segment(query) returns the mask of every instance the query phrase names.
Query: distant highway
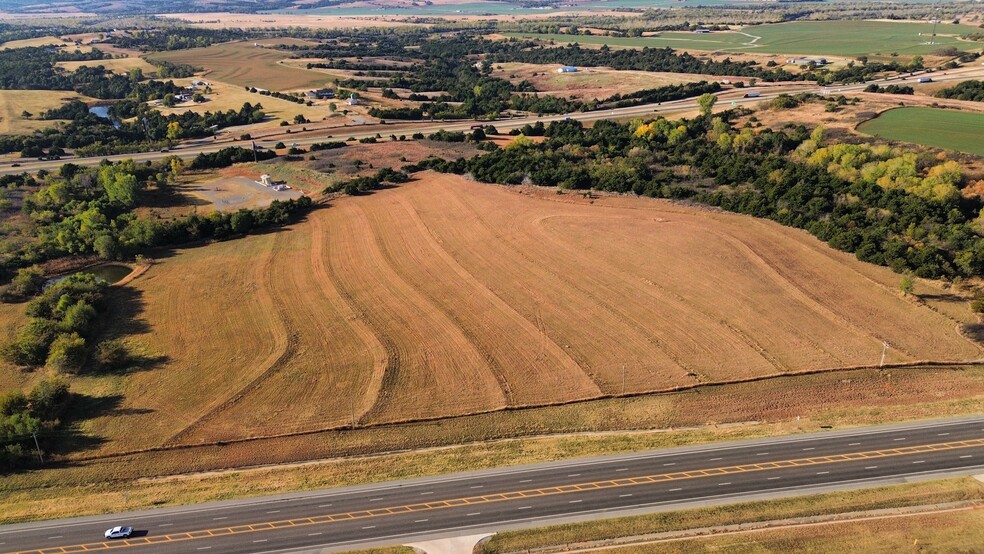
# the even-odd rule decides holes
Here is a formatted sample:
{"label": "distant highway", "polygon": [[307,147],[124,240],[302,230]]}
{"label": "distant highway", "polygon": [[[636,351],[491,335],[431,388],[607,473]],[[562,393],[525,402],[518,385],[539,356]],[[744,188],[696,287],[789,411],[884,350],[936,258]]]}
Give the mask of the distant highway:
{"label": "distant highway", "polygon": [[[4,526],[0,526],[0,553],[61,554],[69,552],[102,552],[123,547],[134,554],[205,552],[209,554],[296,552],[349,549],[371,545],[394,544],[451,536],[659,510],[895,482],[948,474],[972,474],[984,471],[984,416],[698,446],[449,475],[437,477],[139,512]],[[103,530],[120,524],[133,526],[139,532],[129,540],[104,541]]]}
{"label": "distant highway", "polygon": [[[0,175],[33,172],[43,169],[53,172],[66,163],[90,166],[98,165],[104,159],[115,161],[130,159],[140,162],[157,161],[169,156],[178,156],[186,160],[203,153],[209,153],[233,146],[250,147],[250,141],[216,142],[193,140],[178,146],[165,153],[159,151],[86,158],[66,158],[50,161],[18,160],[18,168],[7,164],[0,168]],[[374,137],[377,133],[385,135],[407,135],[418,132],[428,134],[441,130],[454,131],[468,131],[476,122],[468,120],[443,122],[395,122],[380,126],[374,124],[371,131],[361,130],[359,126],[352,126],[326,129],[324,135],[314,137],[280,138],[273,140],[257,140],[257,145],[269,149],[278,142],[295,143],[302,148],[320,142]],[[608,119],[650,117],[654,114],[667,115],[696,109],[696,98],[622,108],[545,116],[532,116],[488,122],[501,131],[507,131],[540,121],[546,123],[570,119],[586,122]],[[730,89],[719,93],[719,109],[742,105],[748,105],[770,100],[781,94],[792,94],[804,92],[837,94],[862,91],[869,83],[914,85],[917,77],[924,73],[917,73],[914,77],[874,80],[861,84],[821,87],[811,83],[797,83],[775,86],[766,84],[752,88]],[[955,81],[984,76],[984,67],[967,67],[951,71],[930,73],[935,82]],[[759,91],[761,96],[754,98],[743,98],[748,91]]]}

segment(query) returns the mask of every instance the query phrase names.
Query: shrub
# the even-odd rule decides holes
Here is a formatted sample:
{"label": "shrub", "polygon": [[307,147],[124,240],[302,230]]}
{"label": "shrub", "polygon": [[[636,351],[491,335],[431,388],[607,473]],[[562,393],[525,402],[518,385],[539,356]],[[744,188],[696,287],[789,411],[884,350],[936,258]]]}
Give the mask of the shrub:
{"label": "shrub", "polygon": [[52,342],[46,362],[46,366],[59,372],[75,374],[81,371],[86,361],[87,351],[85,340],[77,333],[60,335]]}

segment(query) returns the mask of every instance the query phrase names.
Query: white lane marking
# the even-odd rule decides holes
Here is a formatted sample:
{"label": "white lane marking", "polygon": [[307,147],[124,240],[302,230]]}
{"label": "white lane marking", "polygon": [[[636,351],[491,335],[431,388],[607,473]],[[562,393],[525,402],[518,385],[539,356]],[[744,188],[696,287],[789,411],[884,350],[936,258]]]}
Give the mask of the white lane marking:
{"label": "white lane marking", "polygon": [[663,466],[671,466],[676,465],[676,463],[664,463]]}
{"label": "white lane marking", "polygon": [[821,472],[817,472],[817,475],[822,475],[831,473],[828,471],[823,471]]}
{"label": "white lane marking", "polygon": [[810,447],[806,448],[801,449],[804,451],[816,450],[815,449],[815,447]]}
{"label": "white lane marking", "polygon": [[627,468],[621,468],[614,471],[619,472],[627,471],[629,469]]}
{"label": "white lane marking", "polygon": [[948,433],[938,433],[937,436],[947,436],[951,434],[947,432]]}
{"label": "white lane marking", "polygon": [[532,506],[524,506],[522,507],[518,507],[517,510],[521,510],[532,509]]}
{"label": "white lane marking", "polygon": [[479,512],[474,512],[476,513],[470,513],[466,515],[468,516],[476,516],[482,514]]}
{"label": "white lane marking", "polygon": [[904,437],[900,437],[902,438],[896,438],[892,440],[894,441],[903,441],[907,439]]}
{"label": "white lane marking", "polygon": [[669,489],[669,492],[673,492],[680,491],[683,489],[681,488],[675,488],[673,489]]}
{"label": "white lane marking", "polygon": [[973,456],[971,455],[964,455],[960,456],[960,458],[969,458]]}
{"label": "white lane marking", "polygon": [[268,514],[273,514],[278,513],[281,511],[279,510],[274,510],[270,511],[265,512]]}
{"label": "white lane marking", "polygon": [[577,477],[582,475],[578,473],[577,473],[575,474],[569,474],[568,477]]}
{"label": "white lane marking", "polygon": [[925,461],[921,460],[917,461],[913,461],[912,463],[914,464],[918,464],[925,463]]}
{"label": "white lane marking", "polygon": [[733,484],[730,482],[725,482],[723,483],[718,483],[718,486],[725,486]]}
{"label": "white lane marking", "polygon": [[876,466],[867,466],[863,469],[869,470],[872,469],[875,469],[879,467],[880,466],[874,465]]}
{"label": "white lane marking", "polygon": [[425,492],[421,492],[420,495],[429,495],[434,494],[433,491],[427,491]]}
{"label": "white lane marking", "polygon": [[708,461],[719,461],[723,459],[723,458],[718,457],[716,458],[712,458]]}
{"label": "white lane marking", "polygon": [[261,543],[266,542],[269,540],[267,539],[259,539],[257,540],[253,540],[253,543]]}
{"label": "white lane marking", "polygon": [[60,536],[54,536],[46,537],[49,539],[59,539],[64,537],[62,536],[58,535]]}
{"label": "white lane marking", "polygon": [[422,519],[420,520],[416,520],[415,523],[420,523],[427,522],[430,520],[428,519]]}
{"label": "white lane marking", "polygon": [[370,526],[365,526],[361,528],[365,530],[369,529],[373,529],[377,527],[374,525]]}
{"label": "white lane marking", "polygon": [[768,480],[777,480],[781,478],[782,477],[769,477]]}
{"label": "white lane marking", "polygon": [[759,452],[761,453],[756,453],[756,456],[760,456],[769,454],[769,452]]}
{"label": "white lane marking", "polygon": [[470,489],[475,489],[482,488],[485,486],[483,485],[474,485],[476,486],[471,486]]}
{"label": "white lane marking", "polygon": [[318,506],[319,508],[330,507],[333,505],[331,504],[323,504]]}
{"label": "white lane marking", "polygon": [[164,523],[157,526],[162,527],[172,526],[174,524],[170,523]]}
{"label": "white lane marking", "polygon": [[383,500],[383,498],[373,498],[368,500],[370,501],[368,502],[374,502]]}
{"label": "white lane marking", "polygon": [[220,516],[222,517],[217,517],[213,518],[213,521],[222,520],[229,518],[227,517],[229,516]]}
{"label": "white lane marking", "polygon": [[629,494],[625,494],[619,495],[619,498],[624,498],[633,496],[630,492]]}
{"label": "white lane marking", "polygon": [[322,532],[319,532],[315,533],[309,533],[308,536],[319,536],[323,534]]}
{"label": "white lane marking", "polygon": [[579,499],[577,500],[572,500],[568,502],[572,504],[575,503],[579,503],[583,501]]}
{"label": "white lane marking", "polygon": [[205,550],[213,548],[210,546],[204,546],[206,547],[200,547],[196,549],[198,550]]}
{"label": "white lane marking", "polygon": [[527,483],[532,482],[532,479],[528,479],[519,481],[521,483]]}
{"label": "white lane marking", "polygon": [[858,446],[862,443],[854,442],[856,443],[849,443],[848,446]]}

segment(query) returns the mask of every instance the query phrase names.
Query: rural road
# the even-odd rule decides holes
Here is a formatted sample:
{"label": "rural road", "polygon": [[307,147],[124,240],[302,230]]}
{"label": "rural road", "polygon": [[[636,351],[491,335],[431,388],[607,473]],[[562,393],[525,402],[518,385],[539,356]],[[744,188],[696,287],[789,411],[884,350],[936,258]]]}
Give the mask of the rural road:
{"label": "rural road", "polygon": [[[106,551],[122,548],[135,553],[211,553],[316,552],[422,540],[642,512],[896,482],[947,474],[972,474],[984,468],[984,415],[970,418],[933,421],[698,446],[465,473],[403,481],[104,516],[0,526],[0,553],[39,554]],[[131,540],[103,541],[102,531],[118,524],[133,526],[139,532]]]}
{"label": "rural road", "polygon": [[[41,170],[56,171],[65,163],[92,166],[98,165],[103,159],[118,161],[129,159],[137,161],[156,161],[169,156],[177,156],[188,160],[201,153],[208,153],[232,146],[250,147],[250,141],[222,142],[208,142],[199,139],[177,146],[167,153],[149,152],[87,158],[67,158],[49,161],[18,161],[18,168],[7,164],[0,168],[0,175],[17,174]],[[501,133],[540,121],[547,123],[568,118],[586,122],[607,119],[620,119],[651,116],[655,113],[672,114],[696,109],[696,98],[622,108],[546,116],[532,116],[491,122]],[[913,85],[920,72],[914,77],[907,77],[903,82],[896,79],[872,80],[866,83],[823,88],[811,83],[798,83],[776,86],[765,85],[752,88],[727,90],[719,94],[719,107],[724,108],[739,105],[755,104],[772,99],[784,93],[789,94],[804,92],[839,94],[845,92],[859,92],[871,83]],[[320,142],[373,137],[378,133],[384,136],[416,133],[429,134],[440,130],[453,131],[469,131],[475,120],[445,122],[395,122],[380,126],[373,126],[371,131],[359,131],[357,125],[326,130],[326,136],[308,137],[283,140],[303,147]],[[968,67],[946,72],[929,73],[937,83],[963,80],[984,75],[984,67]],[[257,145],[269,149],[281,139],[267,141],[257,140]],[[743,94],[750,91],[760,91],[761,97],[744,98]]]}

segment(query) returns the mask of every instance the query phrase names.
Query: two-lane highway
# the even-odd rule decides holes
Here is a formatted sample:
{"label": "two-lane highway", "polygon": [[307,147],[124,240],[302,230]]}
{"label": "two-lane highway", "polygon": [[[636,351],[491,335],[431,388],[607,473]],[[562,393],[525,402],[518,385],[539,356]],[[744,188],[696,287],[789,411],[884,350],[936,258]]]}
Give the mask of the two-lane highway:
{"label": "two-lane highway", "polygon": [[[603,517],[638,510],[657,510],[703,502],[717,503],[764,494],[801,493],[832,486],[853,486],[949,472],[971,474],[984,467],[984,417],[690,447],[469,473],[391,483],[124,514],[0,527],[0,552],[41,554],[114,550],[122,547],[140,553],[204,552],[213,553],[292,551],[320,548],[342,549],[371,544],[398,543],[457,532],[462,534],[544,524],[558,519]],[[102,531],[117,524],[132,525],[139,533],[129,540],[103,541]]]}

